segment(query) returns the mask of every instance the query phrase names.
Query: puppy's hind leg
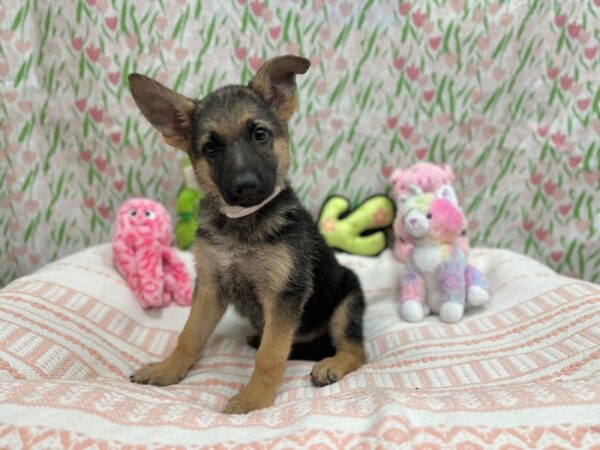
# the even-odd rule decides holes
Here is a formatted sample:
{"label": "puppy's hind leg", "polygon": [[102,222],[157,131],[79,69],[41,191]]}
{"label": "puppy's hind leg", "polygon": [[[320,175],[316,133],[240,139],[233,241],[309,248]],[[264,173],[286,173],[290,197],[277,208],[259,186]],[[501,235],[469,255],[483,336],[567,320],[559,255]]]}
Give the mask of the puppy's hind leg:
{"label": "puppy's hind leg", "polygon": [[367,361],[363,343],[363,332],[362,328],[365,305],[364,297],[357,276],[347,268],[343,286],[347,289],[347,294],[334,311],[329,323],[329,332],[333,341],[336,351],[334,356],[326,358],[315,364],[311,373],[311,381],[318,386],[324,386],[338,381],[347,374],[357,369]]}

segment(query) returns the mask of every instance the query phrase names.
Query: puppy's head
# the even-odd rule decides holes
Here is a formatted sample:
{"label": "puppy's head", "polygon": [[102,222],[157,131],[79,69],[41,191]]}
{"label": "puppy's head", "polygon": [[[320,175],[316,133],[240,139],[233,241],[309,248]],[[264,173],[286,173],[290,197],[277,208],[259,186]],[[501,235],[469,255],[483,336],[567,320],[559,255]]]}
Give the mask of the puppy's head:
{"label": "puppy's head", "polygon": [[169,145],[186,151],[192,162],[198,183],[207,195],[219,196],[229,205],[247,207],[259,204],[272,194],[276,186],[284,181],[289,165],[288,134],[287,123],[297,106],[295,95],[296,87],[295,76],[306,72],[311,64],[307,59],[295,56],[280,56],[267,61],[259,70],[248,86],[234,85],[222,87],[199,100],[192,100],[174,92],[156,81],[139,74],[130,74],[129,81],[132,95],[142,113],[161,134]]}

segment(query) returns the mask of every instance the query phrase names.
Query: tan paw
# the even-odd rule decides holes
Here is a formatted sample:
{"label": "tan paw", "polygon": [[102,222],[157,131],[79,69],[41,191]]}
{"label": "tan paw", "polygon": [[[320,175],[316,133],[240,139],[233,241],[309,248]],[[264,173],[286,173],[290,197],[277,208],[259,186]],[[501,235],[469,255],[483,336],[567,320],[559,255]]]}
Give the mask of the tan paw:
{"label": "tan paw", "polygon": [[313,383],[317,386],[325,386],[336,382],[343,377],[345,373],[339,363],[336,357],[329,357],[320,361],[314,365],[310,375]]}
{"label": "tan paw", "polygon": [[151,363],[139,369],[129,377],[132,382],[139,384],[149,384],[159,386],[164,386],[178,383],[185,375],[188,369],[184,370],[172,364],[168,360],[156,363]]}
{"label": "tan paw", "polygon": [[224,414],[242,414],[272,406],[273,400],[273,396],[265,393],[254,391],[245,388],[227,402],[229,403],[224,410]]}

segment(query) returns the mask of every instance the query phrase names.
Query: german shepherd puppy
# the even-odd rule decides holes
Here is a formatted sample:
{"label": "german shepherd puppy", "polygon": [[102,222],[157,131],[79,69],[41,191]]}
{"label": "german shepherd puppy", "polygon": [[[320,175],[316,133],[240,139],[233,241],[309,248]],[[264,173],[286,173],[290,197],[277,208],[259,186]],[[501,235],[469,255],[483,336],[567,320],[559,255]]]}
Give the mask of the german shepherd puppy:
{"label": "german shepherd puppy", "polygon": [[130,74],[129,81],[132,95],[142,113],[171,146],[184,150],[191,160],[197,181],[205,195],[202,201],[193,251],[197,276],[190,313],[173,353],[164,360],[141,368],[130,377],[133,382],[163,386],[179,382],[199,357],[208,339],[229,303],[250,320],[259,332],[255,367],[248,384],[229,401],[224,413],[240,414],[270,406],[283,377],[285,363],[291,352],[301,359],[315,359],[330,354],[314,366],[310,376],[315,385],[321,386],[333,383],[365,363],[362,326],[365,303],[359,280],[352,271],[340,265],[320,234],[310,215],[302,206],[286,179],[290,158],[288,146],[288,122],[297,106],[295,76],[306,72],[311,64],[307,59],[294,56],[280,56],[267,61],[258,71],[248,86],[232,85],[220,88],[200,100],[191,100],[140,74]]}

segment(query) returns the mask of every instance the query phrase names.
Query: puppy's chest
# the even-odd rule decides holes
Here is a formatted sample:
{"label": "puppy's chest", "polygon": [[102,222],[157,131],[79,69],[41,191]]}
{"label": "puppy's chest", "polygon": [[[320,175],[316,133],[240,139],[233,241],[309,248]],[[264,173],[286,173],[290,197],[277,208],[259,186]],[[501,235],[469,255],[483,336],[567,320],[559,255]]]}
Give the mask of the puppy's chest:
{"label": "puppy's chest", "polygon": [[291,267],[291,256],[285,247],[272,245],[258,245],[254,246],[242,245],[227,245],[220,248],[216,261],[221,294],[226,302],[231,303],[240,314],[248,318],[258,328],[262,328],[264,302],[274,301],[285,287]]}
{"label": "puppy's chest", "polygon": [[263,283],[262,277],[257,277],[258,270],[251,270],[252,265],[248,261],[252,257],[249,255],[244,255],[234,254],[221,250],[219,255],[216,259],[219,288],[219,294],[223,301],[231,305],[243,316],[249,319],[254,326],[259,329],[263,327],[263,309],[257,293],[257,287]]}
{"label": "puppy's chest", "polygon": [[221,251],[217,262],[219,275],[223,280],[227,280],[229,284],[236,284],[242,282],[249,282],[255,285],[260,285],[266,282],[272,269],[272,264],[264,250],[260,248],[245,247],[245,248],[230,246],[232,247],[224,247]]}

